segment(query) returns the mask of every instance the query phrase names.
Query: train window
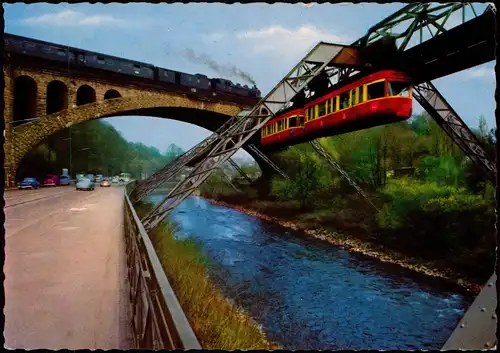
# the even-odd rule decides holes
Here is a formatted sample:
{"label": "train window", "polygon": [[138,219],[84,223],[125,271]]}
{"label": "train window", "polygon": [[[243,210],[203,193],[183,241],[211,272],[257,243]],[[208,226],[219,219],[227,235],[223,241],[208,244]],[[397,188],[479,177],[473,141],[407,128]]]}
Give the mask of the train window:
{"label": "train window", "polygon": [[370,84],[367,85],[367,100],[375,99],[384,97],[385,89],[385,85],[384,81],[381,81]]}
{"label": "train window", "polygon": [[24,44],[25,44],[25,48],[27,49],[34,50],[36,48],[35,44],[31,43],[29,43],[25,41]]}
{"label": "train window", "polygon": [[344,92],[339,96],[340,102],[340,109],[345,109],[349,107],[349,99],[350,93],[348,92]]}
{"label": "train window", "polygon": [[322,102],[318,104],[318,117],[320,117],[326,115],[326,102]]}
{"label": "train window", "polygon": [[292,117],[288,119],[288,126],[289,128],[296,127],[297,125],[297,117]]}
{"label": "train window", "polygon": [[42,50],[44,53],[49,53],[51,52],[51,48],[46,46],[44,46],[43,45]]}
{"label": "train window", "polygon": [[134,65],[133,64],[134,68],[140,69],[141,67],[139,65],[135,64]]}
{"label": "train window", "polygon": [[326,102],[326,114],[330,114],[331,112],[331,99],[328,99]]}
{"label": "train window", "polygon": [[357,105],[357,91],[358,90],[355,89],[351,90],[351,106],[355,105],[356,103]]}
{"label": "train window", "polygon": [[410,92],[408,83],[404,82],[389,82],[389,92],[390,96],[395,96],[410,97]]}
{"label": "train window", "polygon": [[58,50],[56,54],[58,54],[56,55],[63,57],[61,56],[66,56],[66,52],[62,50]]}
{"label": "train window", "polygon": [[298,119],[298,126],[304,126],[304,116],[299,116]]}
{"label": "train window", "polygon": [[271,127],[269,126],[267,126],[267,135],[271,134]]}
{"label": "train window", "polygon": [[278,122],[278,132],[282,130],[283,130],[283,122],[284,121],[280,120]]}
{"label": "train window", "polygon": [[105,62],[104,57],[98,56],[97,55],[96,59],[99,64],[105,64]]}

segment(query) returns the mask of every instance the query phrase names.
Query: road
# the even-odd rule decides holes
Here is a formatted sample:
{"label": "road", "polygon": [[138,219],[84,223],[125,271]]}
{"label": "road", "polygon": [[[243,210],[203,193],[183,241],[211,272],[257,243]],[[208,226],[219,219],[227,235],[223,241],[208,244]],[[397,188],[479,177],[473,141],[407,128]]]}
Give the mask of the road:
{"label": "road", "polygon": [[75,191],[74,187],[64,186],[53,188],[21,191],[15,190],[5,192],[5,229],[6,239],[4,272],[6,277],[5,284],[5,345],[10,348],[29,349],[130,349],[131,341],[128,308],[128,288],[123,237],[123,187],[97,188],[93,192]]}

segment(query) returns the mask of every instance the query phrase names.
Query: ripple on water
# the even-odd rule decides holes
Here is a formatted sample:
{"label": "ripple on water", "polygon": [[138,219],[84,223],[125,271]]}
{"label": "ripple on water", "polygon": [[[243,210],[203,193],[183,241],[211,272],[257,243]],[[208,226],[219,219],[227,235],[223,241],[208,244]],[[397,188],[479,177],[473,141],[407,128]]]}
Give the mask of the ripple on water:
{"label": "ripple on water", "polygon": [[180,226],[178,237],[192,236],[203,245],[204,252],[216,262],[215,276],[223,279],[219,283],[227,295],[245,308],[263,327],[269,338],[278,342],[286,349],[439,349],[445,342],[470,303],[470,299],[416,278],[412,273],[399,267],[381,262],[299,236],[295,232],[224,207],[215,206],[200,198],[188,198],[171,216]]}

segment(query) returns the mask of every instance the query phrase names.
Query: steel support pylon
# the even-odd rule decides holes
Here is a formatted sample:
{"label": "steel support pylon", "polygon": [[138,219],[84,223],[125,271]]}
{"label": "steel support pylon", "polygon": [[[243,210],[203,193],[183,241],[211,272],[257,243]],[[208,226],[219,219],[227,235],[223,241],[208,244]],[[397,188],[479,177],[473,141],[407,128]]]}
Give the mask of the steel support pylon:
{"label": "steel support pylon", "polygon": [[178,205],[206,180],[212,171],[226,161],[256,133],[283,107],[291,101],[299,92],[303,90],[310,81],[325,69],[345,46],[320,42],[285,76],[275,88],[256,104],[247,116],[238,120],[222,134],[205,158],[200,162],[196,166],[186,178],[175,186],[170,192],[142,221],[146,230],[151,231]]}
{"label": "steel support pylon", "polygon": [[326,150],[319,141],[315,140],[309,142],[313,147],[322,157],[326,159],[329,164],[336,169],[361,196],[366,199],[368,203],[378,211],[379,210],[373,203],[370,199],[364,192],[356,183],[353,179],[351,179],[347,172],[343,170],[336,160]]}
{"label": "steel support pylon", "polygon": [[496,171],[494,159],[488,154],[480,142],[477,138],[448,103],[431,82],[427,82],[413,86],[414,97],[419,103],[439,125],[473,162],[482,167],[487,177],[491,182],[495,183]]}
{"label": "steel support pylon", "polygon": [[258,156],[267,162],[274,170],[286,179],[289,179],[289,177],[279,168],[277,164],[276,164],[269,158],[256,147],[256,146],[252,144],[248,146],[250,150],[251,150],[258,155],[260,155]]}
{"label": "steel support pylon", "polygon": [[132,202],[136,203],[140,201],[155,189],[159,187],[165,181],[173,177],[195,158],[207,152],[210,146],[212,146],[219,139],[219,134],[227,129],[236,122],[236,118],[231,118],[212,134],[200,143],[195,146],[155,173],[147,179],[138,183],[137,187],[133,190],[131,197]]}
{"label": "steel support pylon", "polygon": [[242,176],[249,182],[250,182],[251,184],[252,180],[241,168],[234,160],[230,158],[229,160],[228,160],[232,167],[236,169],[237,172]]}

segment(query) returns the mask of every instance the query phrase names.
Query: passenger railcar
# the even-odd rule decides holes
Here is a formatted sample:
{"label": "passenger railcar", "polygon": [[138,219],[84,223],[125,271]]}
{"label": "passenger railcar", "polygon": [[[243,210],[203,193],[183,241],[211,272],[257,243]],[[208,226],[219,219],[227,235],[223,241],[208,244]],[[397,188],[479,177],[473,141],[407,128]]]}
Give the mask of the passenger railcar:
{"label": "passenger railcar", "polygon": [[180,80],[180,77],[181,73],[176,71],[170,70],[169,69],[155,68],[158,73],[157,75],[157,79],[161,82],[165,82],[173,84],[179,84]]}
{"label": "passenger railcar", "polygon": [[[405,120],[411,117],[412,107],[412,90],[410,86],[410,78],[402,72],[390,70],[384,70],[364,76],[347,84],[334,86],[328,93],[311,101],[306,102],[302,110],[305,117],[303,127],[297,126],[290,127],[288,124],[280,123],[282,119],[288,118],[290,112],[284,112],[266,124],[262,129],[262,143],[267,145],[293,141],[297,143],[306,139],[310,140],[319,137],[339,134]],[[297,108],[295,111],[296,115],[301,110]],[[273,134],[268,131],[275,131]],[[299,133],[297,129],[302,129]]]}
{"label": "passenger railcar", "polygon": [[185,73],[181,73],[181,75],[180,84],[186,86],[199,89],[206,89],[206,90],[210,89],[210,82],[207,76],[199,74],[195,74],[195,75]]}
{"label": "passenger railcar", "polygon": [[304,125],[305,121],[304,110],[303,108],[291,108],[293,109],[283,113],[269,121],[261,130],[261,138],[262,144],[268,145],[273,144],[279,144],[284,143],[290,140],[301,140],[304,136]]}

